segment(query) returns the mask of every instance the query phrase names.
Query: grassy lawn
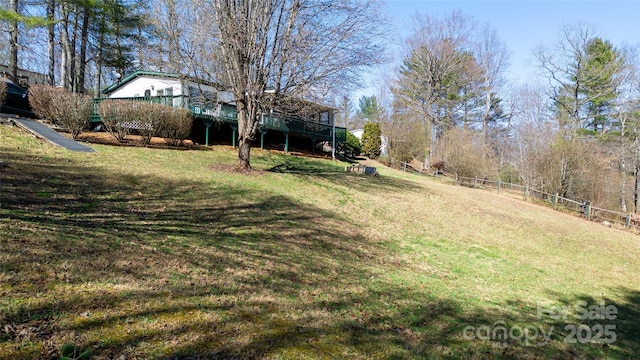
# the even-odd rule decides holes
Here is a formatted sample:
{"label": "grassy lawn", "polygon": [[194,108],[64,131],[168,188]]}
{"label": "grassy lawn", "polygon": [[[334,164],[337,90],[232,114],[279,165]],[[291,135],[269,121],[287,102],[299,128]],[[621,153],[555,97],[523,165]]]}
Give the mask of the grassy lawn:
{"label": "grassy lawn", "polygon": [[[0,159],[9,165],[0,171],[0,359],[58,358],[64,345],[78,352],[91,351],[91,359],[257,358],[272,359],[434,359],[637,358],[640,353],[640,237],[494,192],[457,187],[383,168],[380,177],[365,177],[343,172],[345,164],[252,150],[255,174],[245,175],[223,170],[236,162],[235,150],[223,147],[184,151],[95,145],[97,153],[72,153],[41,142],[15,128],[0,126]],[[615,305],[616,319],[580,318],[581,307],[576,305]],[[570,308],[565,318],[538,315],[539,303],[542,309]],[[601,344],[602,329],[603,325],[615,325],[615,342]],[[494,330],[501,326],[512,333],[501,339],[483,337],[482,329]],[[540,329],[552,336],[544,345],[542,335],[533,337]],[[572,325],[584,325],[572,334]]]}

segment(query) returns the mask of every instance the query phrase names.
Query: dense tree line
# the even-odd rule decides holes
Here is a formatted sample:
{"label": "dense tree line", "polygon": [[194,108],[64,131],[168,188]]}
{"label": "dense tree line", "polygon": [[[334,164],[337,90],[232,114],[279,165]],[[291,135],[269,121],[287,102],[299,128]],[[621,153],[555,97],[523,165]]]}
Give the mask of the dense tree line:
{"label": "dense tree line", "polygon": [[48,85],[57,85],[77,93],[94,92],[103,86],[106,81],[113,81],[112,73],[124,73],[142,65],[145,57],[136,55],[152,53],[145,47],[153,48],[154,32],[148,19],[147,3],[139,0],[11,0],[6,4],[2,4],[0,15],[3,26],[9,30],[8,48],[2,50],[2,59],[8,65],[10,77],[16,78],[18,68],[33,70],[46,74]]}
{"label": "dense tree line", "polygon": [[417,17],[417,31],[407,41],[407,49],[395,79],[389,83],[392,97],[380,116],[384,135],[389,136],[390,158],[403,161],[415,159],[423,160],[426,168],[433,162],[445,163],[448,170],[459,175],[493,178],[519,182],[548,192],[579,200],[589,200],[596,204],[626,211],[640,208],[640,152],[638,136],[639,127],[640,81],[637,76],[636,58],[630,49],[620,48],[603,38],[589,25],[581,23],[561,28],[559,43],[533,49],[540,71],[540,82],[529,84],[506,84],[502,75],[508,59],[507,51],[491,27],[478,25],[474,20],[458,12],[444,17]]}

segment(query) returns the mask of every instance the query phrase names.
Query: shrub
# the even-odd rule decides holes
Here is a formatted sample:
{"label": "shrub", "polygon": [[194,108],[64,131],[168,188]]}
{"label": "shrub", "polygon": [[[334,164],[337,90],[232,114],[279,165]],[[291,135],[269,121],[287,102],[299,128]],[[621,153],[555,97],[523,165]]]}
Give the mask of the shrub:
{"label": "shrub", "polygon": [[132,109],[132,102],[124,100],[106,100],[101,102],[98,108],[100,117],[105,128],[111,135],[115,137],[118,142],[122,143],[126,142],[126,138],[130,131],[130,127],[125,125],[125,123],[129,123],[133,120],[135,115]]}
{"label": "shrub", "polygon": [[495,179],[498,174],[496,165],[494,161],[490,156],[490,152],[482,140],[482,135],[469,129],[459,128],[454,128],[447,131],[442,138],[438,141],[434,163],[441,161],[445,164],[446,170],[463,177],[475,177]]}
{"label": "shrub", "polygon": [[379,157],[381,152],[381,128],[379,123],[367,122],[364,127],[364,132],[362,138],[362,150],[367,157],[374,159]]}
{"label": "shrub", "polygon": [[30,88],[29,100],[33,111],[36,115],[49,121],[55,125],[59,126],[69,131],[74,139],[88,126],[93,104],[93,100],[89,97],[75,93],[71,93],[63,89],[45,85],[35,85]]}
{"label": "shrub", "polygon": [[54,104],[60,107],[60,116],[59,120],[60,124],[64,128],[71,133],[73,139],[76,139],[81,132],[87,128],[92,111],[93,103],[93,99],[87,96],[75,93],[67,93],[64,98],[55,98]]}
{"label": "shrub", "polygon": [[29,90],[29,102],[34,113],[41,118],[48,120],[52,123],[56,124],[58,115],[56,106],[54,106],[53,99],[58,92],[64,92],[64,90],[47,85],[32,85]]}
{"label": "shrub", "polygon": [[153,136],[162,136],[169,145],[179,145],[190,135],[192,124],[191,112],[187,109],[175,108],[160,104],[144,102],[135,102],[123,100],[104,100],[99,107],[99,113],[106,130],[114,136],[119,142],[124,143],[133,129],[142,137],[143,144],[148,145]]}
{"label": "shrub", "polygon": [[136,119],[135,123],[132,127],[138,131],[139,135],[141,135],[143,144],[147,146],[150,142],[152,137],[160,134],[165,121],[165,114],[170,107],[164,105],[144,102],[136,102],[131,104],[133,113],[132,118]]}
{"label": "shrub", "polygon": [[184,140],[188,138],[191,132],[192,126],[192,118],[191,113],[188,109],[178,108],[168,108],[163,117],[164,121],[162,125],[162,129],[161,133],[166,142],[174,146],[182,144]]}
{"label": "shrub", "polygon": [[347,157],[351,157],[352,158],[358,156],[362,151],[362,147],[360,141],[356,136],[349,132],[346,132],[346,137],[345,152]]}

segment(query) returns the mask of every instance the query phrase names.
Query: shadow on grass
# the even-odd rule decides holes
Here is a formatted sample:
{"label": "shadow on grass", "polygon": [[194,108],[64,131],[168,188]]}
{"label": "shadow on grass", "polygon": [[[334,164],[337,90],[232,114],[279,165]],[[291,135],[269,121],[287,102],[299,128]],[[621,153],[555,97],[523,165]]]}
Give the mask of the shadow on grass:
{"label": "shadow on grass", "polygon": [[[313,357],[324,358],[539,358],[551,354],[556,358],[626,358],[638,353],[639,293],[622,289],[627,301],[619,305],[619,342],[607,348],[587,344],[565,345],[560,337],[543,347],[527,346],[517,339],[487,340],[476,335],[464,337],[467,326],[481,327],[503,321],[510,326],[534,320],[536,304],[504,304],[504,310],[465,309],[457,299],[442,299],[394,280],[386,274],[397,265],[382,239],[366,238],[348,219],[294,199],[241,185],[241,176],[222,187],[186,180],[170,182],[162,178],[140,178],[131,173],[106,173],[67,159],[48,159],[3,148],[3,157],[13,167],[3,170],[0,217],[0,275],[2,282],[0,306],[0,358],[55,358],[55,351],[68,341],[93,350],[95,358],[221,358]],[[417,186],[401,180],[368,178],[359,184],[352,175],[307,161],[293,162],[280,171],[300,176],[304,181],[321,179],[360,190],[389,191]],[[525,314],[511,315],[506,309],[526,309]],[[579,299],[557,299],[571,303]]]}
{"label": "shadow on grass", "polygon": [[403,191],[425,191],[425,189],[418,184],[411,181],[385,176],[358,175],[351,172],[346,172],[344,168],[331,163],[330,164],[320,161],[309,161],[308,159],[292,157],[283,162],[281,158],[266,156],[261,159],[267,163],[273,164],[266,171],[277,173],[289,174],[293,174],[303,179],[307,182],[329,182],[336,185],[348,187],[357,191],[377,193],[383,193]]}

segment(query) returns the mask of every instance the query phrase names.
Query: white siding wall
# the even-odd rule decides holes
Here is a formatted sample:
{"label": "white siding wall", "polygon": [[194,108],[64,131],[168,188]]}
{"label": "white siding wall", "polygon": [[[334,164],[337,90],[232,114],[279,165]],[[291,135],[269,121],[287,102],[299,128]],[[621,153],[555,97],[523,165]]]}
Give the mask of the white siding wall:
{"label": "white siding wall", "polygon": [[180,81],[177,79],[165,79],[153,77],[137,77],[118,89],[111,93],[110,97],[113,98],[144,96],[146,90],[150,90],[150,96],[157,96],[159,89],[163,91],[168,88],[173,88],[173,96],[182,95],[182,87]]}
{"label": "white siding wall", "polygon": [[[124,98],[129,97],[144,96],[146,90],[150,90],[150,96],[166,95],[166,88],[172,88],[173,96],[184,95],[190,95],[188,88],[191,87],[201,90],[210,94],[215,94],[217,89],[208,85],[198,85],[192,82],[186,82],[184,92],[183,89],[183,85],[180,80],[171,78],[162,78],[156,77],[140,76],[130,81],[110,94],[110,98]],[[160,90],[163,94],[158,94]]]}

